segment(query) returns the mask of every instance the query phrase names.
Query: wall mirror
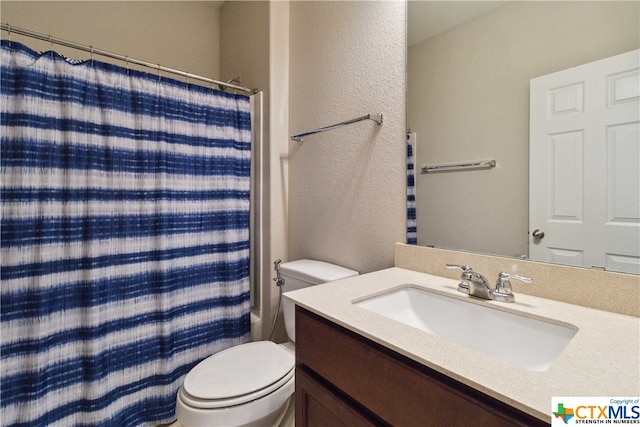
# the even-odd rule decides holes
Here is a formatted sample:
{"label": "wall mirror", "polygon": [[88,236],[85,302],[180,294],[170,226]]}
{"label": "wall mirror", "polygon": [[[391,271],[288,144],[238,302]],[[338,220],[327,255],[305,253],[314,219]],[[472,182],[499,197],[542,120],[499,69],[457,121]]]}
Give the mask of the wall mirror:
{"label": "wall mirror", "polygon": [[[640,3],[633,1],[505,1],[410,1],[408,5],[408,55],[407,124],[415,139],[414,151],[417,215],[418,244],[444,248],[505,256],[528,257],[532,230],[529,223],[529,160],[530,80],[539,77],[638,49],[640,45]],[[421,166],[466,162],[472,160],[496,160],[494,168],[421,174]],[[629,218],[629,233],[636,234],[640,245],[640,219]],[[636,264],[628,272],[636,273],[640,266]]]}

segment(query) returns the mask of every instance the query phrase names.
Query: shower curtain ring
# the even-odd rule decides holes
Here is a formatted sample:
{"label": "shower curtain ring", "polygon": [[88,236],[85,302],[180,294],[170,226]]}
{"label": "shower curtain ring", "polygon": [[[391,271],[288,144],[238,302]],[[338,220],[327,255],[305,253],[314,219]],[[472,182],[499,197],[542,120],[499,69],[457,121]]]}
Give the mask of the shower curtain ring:
{"label": "shower curtain ring", "polygon": [[158,81],[161,81],[161,67],[159,63],[157,64],[158,70]]}

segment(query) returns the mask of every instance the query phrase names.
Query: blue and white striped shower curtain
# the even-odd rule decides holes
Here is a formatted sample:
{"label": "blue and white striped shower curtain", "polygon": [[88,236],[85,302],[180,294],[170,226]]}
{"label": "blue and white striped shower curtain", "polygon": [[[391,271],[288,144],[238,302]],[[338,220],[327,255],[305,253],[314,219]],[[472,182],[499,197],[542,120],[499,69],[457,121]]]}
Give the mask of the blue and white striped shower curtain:
{"label": "blue and white striped shower curtain", "polygon": [[407,244],[417,245],[417,227],[416,204],[415,174],[414,159],[414,148],[416,140],[416,132],[407,132],[406,136],[407,148]]}
{"label": "blue and white striped shower curtain", "polygon": [[3,425],[113,426],[152,425],[173,420],[176,393],[186,372],[202,359],[226,347],[249,340],[249,263],[250,109],[248,97],[220,92],[96,61],[72,62],[53,52],[37,53],[18,43],[3,41],[1,53],[2,230],[1,253],[1,408]]}

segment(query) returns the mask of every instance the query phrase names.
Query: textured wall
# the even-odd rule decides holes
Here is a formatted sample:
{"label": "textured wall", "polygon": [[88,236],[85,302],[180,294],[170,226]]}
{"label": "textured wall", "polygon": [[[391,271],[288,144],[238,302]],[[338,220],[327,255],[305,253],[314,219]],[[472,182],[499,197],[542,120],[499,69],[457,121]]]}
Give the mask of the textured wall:
{"label": "textured wall", "polygon": [[[52,36],[143,60],[207,77],[218,78],[219,70],[219,9],[221,2],[142,1],[12,1],[2,0],[0,7],[2,22]],[[50,50],[49,43],[26,38],[13,34],[11,40],[20,41],[37,50]],[[91,54],[55,45],[55,50],[73,58],[88,59]],[[99,57],[102,62],[114,62],[124,66],[122,62]]]}
{"label": "textured wall", "polygon": [[289,151],[289,258],[294,259],[306,257],[337,263],[364,273],[393,265],[393,243],[405,240],[406,155],[405,138],[405,58],[406,54],[404,2],[291,2],[290,16],[290,132],[295,134],[371,113],[384,112],[385,124],[379,128],[372,120],[308,137],[303,146],[291,141]]}

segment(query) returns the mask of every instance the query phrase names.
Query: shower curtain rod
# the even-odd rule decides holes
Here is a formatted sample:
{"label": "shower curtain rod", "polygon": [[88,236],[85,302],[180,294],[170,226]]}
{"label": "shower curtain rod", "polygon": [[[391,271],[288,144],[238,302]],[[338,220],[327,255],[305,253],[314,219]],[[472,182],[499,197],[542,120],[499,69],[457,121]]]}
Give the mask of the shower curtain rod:
{"label": "shower curtain rod", "polygon": [[1,23],[1,30],[8,31],[9,37],[13,33],[45,41],[49,41],[51,44],[55,44],[75,49],[110,58],[154,69],[160,72],[164,72],[182,76],[188,79],[198,80],[212,84],[218,85],[220,89],[227,88],[243,91],[253,94],[258,93],[257,89],[248,88],[217,80],[193,74],[137,59],[85,45],[61,39],[22,28],[11,26],[7,23]]}

